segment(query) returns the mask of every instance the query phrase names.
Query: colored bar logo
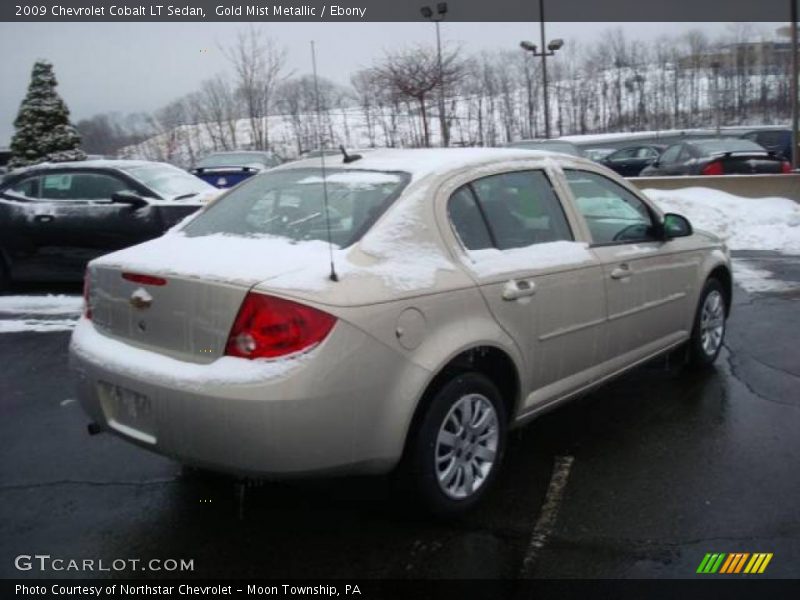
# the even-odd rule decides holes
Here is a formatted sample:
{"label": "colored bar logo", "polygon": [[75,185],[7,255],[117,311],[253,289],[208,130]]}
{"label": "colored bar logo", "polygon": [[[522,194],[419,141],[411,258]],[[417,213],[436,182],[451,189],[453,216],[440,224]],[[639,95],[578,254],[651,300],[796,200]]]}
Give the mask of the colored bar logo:
{"label": "colored bar logo", "polygon": [[696,570],[697,574],[759,574],[764,573],[774,553],[707,553]]}

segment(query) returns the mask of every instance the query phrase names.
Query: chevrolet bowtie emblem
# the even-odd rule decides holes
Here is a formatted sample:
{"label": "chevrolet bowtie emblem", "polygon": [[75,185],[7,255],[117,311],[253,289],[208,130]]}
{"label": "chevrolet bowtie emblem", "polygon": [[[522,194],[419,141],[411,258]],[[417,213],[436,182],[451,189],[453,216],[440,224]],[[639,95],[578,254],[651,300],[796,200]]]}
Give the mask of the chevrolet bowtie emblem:
{"label": "chevrolet bowtie emblem", "polygon": [[134,308],[142,310],[149,308],[152,304],[153,300],[152,296],[143,288],[138,288],[130,296],[129,302]]}

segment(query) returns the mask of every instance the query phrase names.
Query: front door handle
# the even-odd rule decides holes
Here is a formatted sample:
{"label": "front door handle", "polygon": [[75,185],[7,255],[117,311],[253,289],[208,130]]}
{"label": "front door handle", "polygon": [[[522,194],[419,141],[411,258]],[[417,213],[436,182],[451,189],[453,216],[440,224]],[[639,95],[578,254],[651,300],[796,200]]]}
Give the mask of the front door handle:
{"label": "front door handle", "polygon": [[618,266],[612,270],[610,275],[612,279],[621,280],[628,279],[632,273],[628,264],[624,263]]}
{"label": "front door handle", "polygon": [[528,297],[534,295],[536,291],[535,282],[528,280],[511,280],[505,283],[502,295],[503,299],[507,301],[512,301],[524,297]]}
{"label": "front door handle", "polygon": [[34,218],[35,222],[42,223],[49,223],[55,220],[55,217],[52,215],[46,214],[42,214],[40,215],[36,215]]}

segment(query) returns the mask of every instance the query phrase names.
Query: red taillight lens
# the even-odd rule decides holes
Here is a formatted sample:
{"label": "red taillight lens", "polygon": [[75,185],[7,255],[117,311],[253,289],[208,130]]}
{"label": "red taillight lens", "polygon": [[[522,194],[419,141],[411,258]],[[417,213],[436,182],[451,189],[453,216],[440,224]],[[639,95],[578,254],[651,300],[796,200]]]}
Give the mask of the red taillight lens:
{"label": "red taillight lens", "polygon": [[136,283],[144,285],[157,286],[162,286],[167,284],[167,280],[163,278],[137,273],[124,272],[121,274],[123,279]]}
{"label": "red taillight lens", "polygon": [[781,166],[781,170],[783,174],[788,174],[792,172],[792,168],[791,164],[787,161],[783,161]]}
{"label": "red taillight lens", "polygon": [[702,170],[702,175],[723,175],[723,164],[719,161],[715,161],[706,165]]}
{"label": "red taillight lens", "polygon": [[252,359],[257,358],[272,358],[292,354],[309,348],[325,339],[336,322],[336,318],[326,313],[304,305],[283,299],[256,293],[249,293],[245,298],[232,328],[226,346],[226,355]]}
{"label": "red taillight lens", "polygon": [[92,312],[90,302],[90,276],[88,268],[84,276],[83,288],[84,310],[84,317],[90,320],[92,319]]}

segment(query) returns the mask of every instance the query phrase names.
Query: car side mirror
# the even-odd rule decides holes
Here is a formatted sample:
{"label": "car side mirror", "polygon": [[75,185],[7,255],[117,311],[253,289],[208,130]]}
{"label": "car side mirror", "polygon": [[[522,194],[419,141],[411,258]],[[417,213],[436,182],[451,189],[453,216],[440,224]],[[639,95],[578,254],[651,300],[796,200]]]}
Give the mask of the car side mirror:
{"label": "car side mirror", "polygon": [[670,239],[680,237],[686,237],[692,235],[693,229],[689,220],[685,217],[681,215],[673,213],[668,213],[664,215],[663,226],[663,231],[666,239]]}
{"label": "car side mirror", "polygon": [[659,167],[661,164],[660,160],[658,158],[651,163],[651,166],[655,167]]}
{"label": "car side mirror", "polygon": [[145,206],[148,204],[146,200],[140,196],[130,191],[123,191],[112,194],[111,199],[111,203],[125,204],[137,209]]}

